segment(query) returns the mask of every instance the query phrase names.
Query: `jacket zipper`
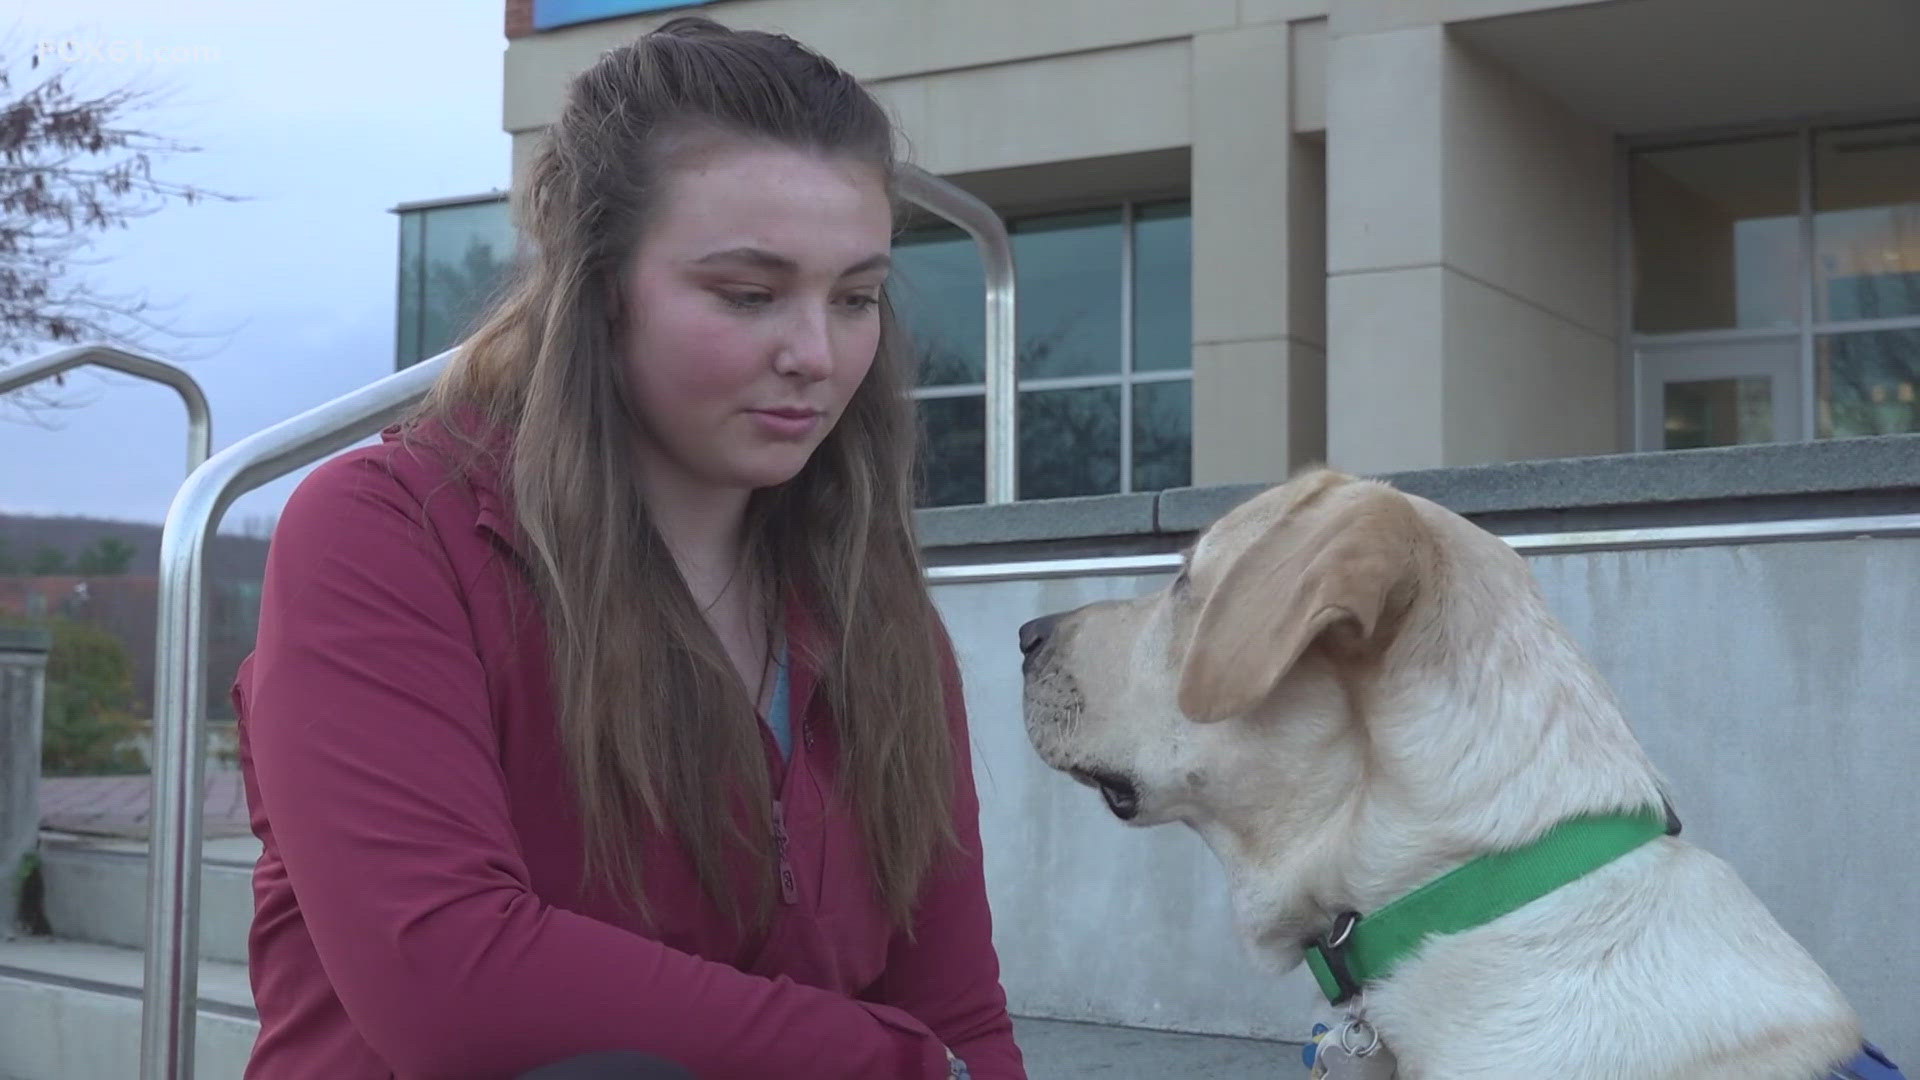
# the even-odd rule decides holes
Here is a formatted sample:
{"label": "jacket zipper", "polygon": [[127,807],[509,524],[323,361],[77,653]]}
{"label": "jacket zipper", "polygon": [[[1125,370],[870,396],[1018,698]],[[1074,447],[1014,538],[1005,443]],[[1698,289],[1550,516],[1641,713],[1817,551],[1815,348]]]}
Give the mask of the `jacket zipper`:
{"label": "jacket zipper", "polygon": [[777,796],[773,802],[773,832],[778,858],[778,870],[783,904],[792,905],[798,902],[797,881],[790,861],[788,836],[785,825],[783,803]]}

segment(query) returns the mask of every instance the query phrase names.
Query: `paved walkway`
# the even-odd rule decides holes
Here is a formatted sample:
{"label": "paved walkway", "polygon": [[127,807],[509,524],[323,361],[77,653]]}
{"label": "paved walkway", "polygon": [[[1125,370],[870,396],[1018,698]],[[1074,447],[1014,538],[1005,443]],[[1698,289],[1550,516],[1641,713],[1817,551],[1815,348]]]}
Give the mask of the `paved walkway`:
{"label": "paved walkway", "polygon": [[[43,777],[39,794],[43,828],[66,833],[123,838],[147,838],[150,831],[151,777],[141,775],[101,777]],[[248,815],[239,771],[209,769],[205,777],[204,836],[209,839],[249,835]]]}
{"label": "paved walkway", "polygon": [[1298,1044],[1174,1033],[1090,1024],[1015,1018],[1016,1038],[1021,1047],[1029,1075],[1036,1080],[1286,1080],[1307,1075]]}

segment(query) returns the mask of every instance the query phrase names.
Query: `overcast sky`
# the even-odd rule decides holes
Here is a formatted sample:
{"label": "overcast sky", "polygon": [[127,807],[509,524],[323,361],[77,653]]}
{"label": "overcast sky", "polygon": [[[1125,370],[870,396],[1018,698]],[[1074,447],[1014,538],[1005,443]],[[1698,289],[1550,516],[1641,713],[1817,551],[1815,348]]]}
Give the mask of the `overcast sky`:
{"label": "overcast sky", "polygon": [[[273,5],[251,0],[62,0],[58,4],[0,0],[0,27],[20,49],[43,39],[94,41],[181,61],[165,63],[92,59],[83,45],[76,63],[50,59],[92,85],[133,82],[167,88],[168,100],[140,117],[140,127],[202,148],[156,165],[162,178],[248,197],[246,202],[172,206],[95,245],[102,264],[85,272],[109,293],[145,293],[178,329],[211,336],[186,343],[198,357],[187,364],[211,399],[215,450],[393,371],[398,220],[389,210],[398,203],[497,190],[510,182],[510,140],[501,130],[503,4],[495,0],[333,0],[321,5]],[[85,406],[49,417],[56,431],[0,418],[0,511],[161,521],[185,470],[185,413],[173,392],[115,376],[84,376],[73,388]],[[277,512],[297,476],[262,489],[228,511],[226,529]]]}

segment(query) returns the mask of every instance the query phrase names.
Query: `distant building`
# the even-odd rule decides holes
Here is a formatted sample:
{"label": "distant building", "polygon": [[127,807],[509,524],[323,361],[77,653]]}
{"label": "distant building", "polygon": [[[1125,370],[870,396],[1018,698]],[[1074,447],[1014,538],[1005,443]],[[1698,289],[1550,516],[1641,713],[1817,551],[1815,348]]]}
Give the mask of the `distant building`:
{"label": "distant building", "polygon": [[405,367],[446,350],[464,336],[473,320],[503,281],[514,250],[513,229],[507,213],[506,193],[499,192],[407,203],[393,208],[399,220],[396,368]]}
{"label": "distant building", "polygon": [[[123,646],[131,666],[133,699],[130,705],[136,717],[151,716],[158,620],[158,577],[144,574],[85,577],[65,574],[42,576],[0,576],[0,621],[19,621],[43,626],[52,619],[66,620],[107,632]],[[261,586],[259,580],[215,580],[208,583],[204,619],[206,627],[207,679],[204,701],[207,716],[217,719],[233,719],[230,690],[239,665],[253,648],[257,631]]]}
{"label": "distant building", "polygon": [[[1312,0],[738,0],[701,4],[613,0],[507,0],[504,121],[519,174],[569,75],[681,9],[702,8],[728,24],[788,31],[867,79],[898,115],[916,163],[983,196],[1012,223],[1021,270],[1020,497],[1029,498],[1271,479],[1317,459],[1365,472],[1695,446],[1837,438],[1920,429],[1920,5],[1868,0]],[[930,435],[929,503],[977,502],[983,492],[979,277],[970,247],[953,232],[911,233],[901,247],[898,293],[926,358],[919,394]],[[508,250],[503,201],[496,199],[403,211],[401,363],[444,349],[493,254]]]}

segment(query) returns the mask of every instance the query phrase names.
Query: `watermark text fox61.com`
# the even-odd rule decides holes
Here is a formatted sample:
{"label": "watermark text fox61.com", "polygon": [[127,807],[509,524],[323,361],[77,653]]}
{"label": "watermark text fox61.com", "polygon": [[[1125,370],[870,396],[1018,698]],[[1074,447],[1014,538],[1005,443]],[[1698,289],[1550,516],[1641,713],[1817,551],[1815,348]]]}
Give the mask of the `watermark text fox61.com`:
{"label": "watermark text fox61.com", "polygon": [[38,41],[36,56],[43,63],[74,64],[200,64],[216,62],[219,58],[217,49],[209,45],[151,42],[138,38],[63,38]]}

